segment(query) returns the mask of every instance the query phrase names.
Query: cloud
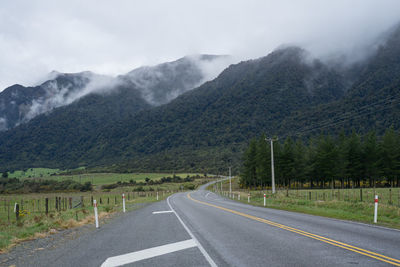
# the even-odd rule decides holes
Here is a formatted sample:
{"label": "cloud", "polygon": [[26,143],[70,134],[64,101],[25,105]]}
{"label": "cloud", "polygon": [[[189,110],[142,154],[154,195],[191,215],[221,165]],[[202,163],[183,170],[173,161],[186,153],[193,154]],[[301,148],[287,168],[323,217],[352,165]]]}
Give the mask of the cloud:
{"label": "cloud", "polygon": [[88,70],[98,73],[114,76],[144,65],[151,65],[176,59],[188,54],[230,54],[241,60],[264,56],[280,45],[285,43],[301,45],[312,52],[315,56],[328,58],[343,52],[349,60],[357,60],[363,57],[366,44],[374,42],[378,35],[399,20],[400,8],[400,1],[394,0],[346,0],[324,1],[319,0],[279,1],[256,0],[184,1],[173,0],[169,1],[158,0],[142,1],[73,0],[65,1],[39,0],[35,1],[13,0],[3,0],[0,9],[0,55],[0,90],[15,83],[31,85],[41,80],[51,71],[55,69],[61,72],[76,72]]}

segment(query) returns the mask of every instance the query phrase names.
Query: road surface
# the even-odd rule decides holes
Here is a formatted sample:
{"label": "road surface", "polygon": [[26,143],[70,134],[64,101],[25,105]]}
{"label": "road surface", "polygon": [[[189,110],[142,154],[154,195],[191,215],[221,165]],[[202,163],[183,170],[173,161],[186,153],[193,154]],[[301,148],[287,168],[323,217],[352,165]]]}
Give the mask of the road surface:
{"label": "road surface", "polygon": [[142,209],[127,213],[111,223],[103,225],[98,229],[53,249],[38,251],[28,258],[23,257],[15,262],[16,266],[116,266],[126,264],[126,266],[356,266],[400,266],[400,231],[375,226],[253,206],[226,199],[206,190],[202,187],[199,191],[174,194],[165,201],[152,204]]}

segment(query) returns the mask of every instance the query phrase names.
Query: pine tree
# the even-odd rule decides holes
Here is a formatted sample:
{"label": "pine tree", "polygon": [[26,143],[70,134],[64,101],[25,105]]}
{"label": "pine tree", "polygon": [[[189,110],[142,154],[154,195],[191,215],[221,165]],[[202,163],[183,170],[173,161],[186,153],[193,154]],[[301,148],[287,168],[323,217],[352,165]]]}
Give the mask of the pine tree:
{"label": "pine tree", "polygon": [[348,180],[348,186],[350,186],[350,180],[352,180],[354,185],[360,186],[360,180],[362,179],[363,175],[362,152],[360,140],[359,134],[358,136],[354,130],[351,135],[348,139],[347,141],[346,158],[347,162],[346,169],[346,173]]}
{"label": "pine tree", "polygon": [[291,182],[295,177],[296,176],[295,169],[295,159],[294,148],[294,144],[291,138],[289,136],[285,141],[279,158],[280,162],[280,170],[283,181],[286,186],[290,187]]}
{"label": "pine tree", "polygon": [[257,178],[257,158],[256,160],[257,154],[257,141],[254,137],[250,142],[248,149],[245,151],[244,158],[243,171],[241,184],[247,187],[252,186],[256,186]]}
{"label": "pine tree", "polygon": [[381,168],[381,173],[387,180],[391,185],[394,180],[398,178],[399,174],[400,160],[399,162],[400,153],[400,149],[399,138],[396,134],[393,127],[391,127],[385,131],[381,145],[381,160],[380,164]]}
{"label": "pine tree", "polygon": [[363,166],[365,174],[369,181],[369,186],[371,187],[375,186],[375,181],[378,177],[379,173],[379,153],[380,153],[375,132],[371,131],[366,135],[365,140],[363,146]]}
{"label": "pine tree", "polygon": [[270,147],[269,143],[266,139],[265,135],[263,134],[258,141],[256,158],[257,164],[256,174],[260,185],[264,187],[271,184],[271,168]]}

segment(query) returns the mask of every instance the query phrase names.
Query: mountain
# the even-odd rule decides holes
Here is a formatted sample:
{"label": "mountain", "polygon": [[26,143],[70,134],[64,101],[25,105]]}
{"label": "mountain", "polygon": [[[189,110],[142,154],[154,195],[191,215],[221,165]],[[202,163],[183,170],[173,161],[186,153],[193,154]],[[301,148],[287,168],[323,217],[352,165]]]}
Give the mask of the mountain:
{"label": "mountain", "polygon": [[5,89],[0,95],[0,131],[10,129],[22,123],[25,123],[38,115],[50,112],[55,108],[71,104],[82,97],[92,93],[97,93],[101,94],[112,91],[122,86],[128,88],[139,91],[143,99],[150,105],[155,106],[167,103],[179,95],[196,87],[209,78],[209,73],[206,72],[208,65],[218,63],[224,66],[229,63],[230,58],[226,56],[204,55],[195,55],[182,58],[175,61],[152,66],[138,68],[126,74],[114,78],[102,75],[98,75],[91,72],[85,72],[69,74],[63,73],[53,72],[48,76],[53,77],[39,86],[31,87],[26,87],[19,85],[14,85]]}
{"label": "mountain", "polygon": [[[400,111],[399,101],[400,61],[400,28],[396,28],[376,52],[368,58],[354,66],[342,66],[332,65],[311,57],[306,51],[297,47],[282,47],[262,58],[242,62],[228,67],[218,77],[182,94],[164,105],[151,104],[146,100],[147,105],[137,111],[108,118],[106,111],[98,124],[90,124],[90,118],[86,117],[88,134],[80,141],[81,133],[70,129],[77,125],[83,129],[82,118],[75,116],[70,125],[59,124],[55,112],[35,118],[28,123],[0,135],[0,161],[3,169],[42,166],[66,168],[83,165],[119,171],[148,170],[176,170],[220,172],[229,165],[239,163],[241,152],[250,138],[258,136],[263,132],[269,136],[276,135],[282,139],[288,136],[302,137],[319,135],[323,131],[334,133],[342,129],[363,132],[374,129],[379,133],[392,124],[398,130]],[[148,95],[138,88],[137,100],[144,99]],[[61,115],[67,110],[57,109]]]}
{"label": "mountain", "polygon": [[3,131],[28,121],[37,115],[52,110],[52,109],[66,104],[73,100],[73,96],[83,89],[90,81],[94,75],[92,72],[85,72],[73,74],[64,74],[53,72],[51,74],[54,78],[49,80],[38,86],[32,87],[26,87],[17,84],[9,87],[0,93],[0,131]]}

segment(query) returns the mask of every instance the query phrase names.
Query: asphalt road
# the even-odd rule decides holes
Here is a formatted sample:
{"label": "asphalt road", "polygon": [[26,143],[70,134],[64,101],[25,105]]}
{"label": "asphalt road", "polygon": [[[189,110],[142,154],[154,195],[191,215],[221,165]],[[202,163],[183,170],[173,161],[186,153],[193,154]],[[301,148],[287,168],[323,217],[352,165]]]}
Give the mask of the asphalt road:
{"label": "asphalt road", "polygon": [[100,229],[92,231],[76,239],[66,242],[57,248],[39,251],[31,256],[28,261],[22,259],[16,262],[16,266],[115,266],[119,264],[128,264],[125,266],[355,266],[381,266],[400,265],[400,231],[326,218],[247,205],[223,198],[204,189],[189,193],[179,193],[172,196],[166,201],[155,203],[138,210],[124,214],[112,223],[102,225]]}

